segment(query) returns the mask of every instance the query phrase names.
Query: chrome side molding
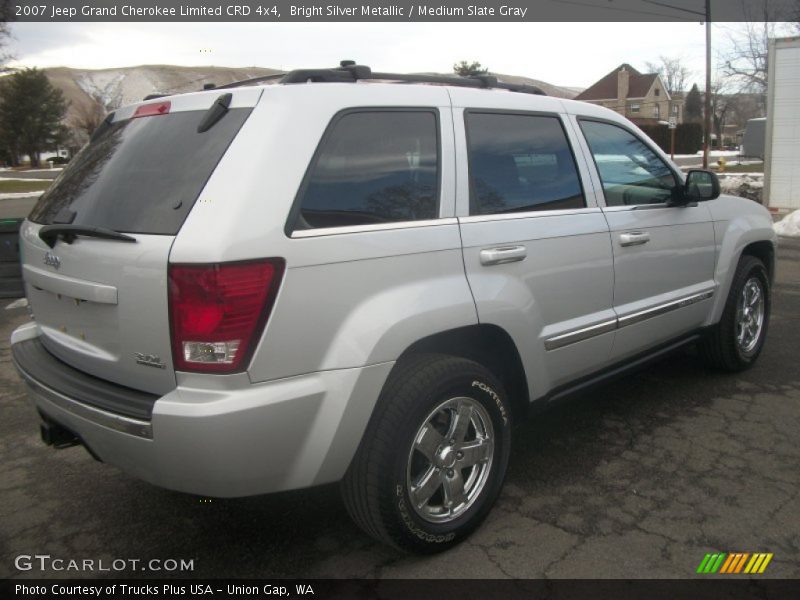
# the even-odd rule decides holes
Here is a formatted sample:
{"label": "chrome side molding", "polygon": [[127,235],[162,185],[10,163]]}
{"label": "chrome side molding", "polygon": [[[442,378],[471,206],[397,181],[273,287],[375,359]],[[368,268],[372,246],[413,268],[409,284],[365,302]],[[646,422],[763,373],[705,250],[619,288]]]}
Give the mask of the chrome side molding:
{"label": "chrome side molding", "polygon": [[664,314],[699,302],[713,297],[715,290],[707,290],[626,315],[605,321],[573,331],[557,335],[545,340],[545,349],[549,351],[564,347],[600,335],[659,316]]}

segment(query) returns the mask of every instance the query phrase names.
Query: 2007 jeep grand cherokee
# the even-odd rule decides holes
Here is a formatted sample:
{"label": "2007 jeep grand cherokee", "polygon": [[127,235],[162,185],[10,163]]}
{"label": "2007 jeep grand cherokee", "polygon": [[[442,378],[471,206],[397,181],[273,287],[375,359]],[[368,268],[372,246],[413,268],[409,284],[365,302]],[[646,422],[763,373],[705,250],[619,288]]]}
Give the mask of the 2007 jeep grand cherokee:
{"label": "2007 jeep grand cherokee", "polygon": [[761,352],[767,329],[776,239],[767,210],[751,201],[721,195],[715,174],[698,170],[684,176],[640,130],[610,109],[541,95],[536,89],[499,84],[491,76],[464,79],[372,73],[367,67],[346,64],[340,68],[296,71],[279,80],[148,100],[113,112],[37,205],[21,230],[24,278],[34,320],[13,332],[13,357],[41,416],[44,441],[60,446],[81,442],[95,457],[158,486],[221,498],[259,494],[342,480],[343,498],[352,517],[369,534],[408,551],[431,552],[452,546],[476,528],[498,497],[506,470],[513,423],[528,411],[685,344],[697,343],[710,364],[733,372],[751,366]]}

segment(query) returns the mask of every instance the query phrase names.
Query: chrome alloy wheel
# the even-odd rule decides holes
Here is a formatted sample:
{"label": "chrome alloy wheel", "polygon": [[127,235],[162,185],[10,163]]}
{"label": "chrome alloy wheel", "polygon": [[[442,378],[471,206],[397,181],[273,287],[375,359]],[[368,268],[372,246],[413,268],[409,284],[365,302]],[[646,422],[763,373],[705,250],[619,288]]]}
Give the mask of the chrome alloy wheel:
{"label": "chrome alloy wheel", "polygon": [[406,483],[413,510],[424,520],[435,523],[447,523],[457,518],[470,508],[486,485],[494,457],[494,428],[488,412],[478,401],[467,397],[457,397],[444,401],[428,415],[415,435],[408,457]]}
{"label": "chrome alloy wheel", "polygon": [[737,305],[736,320],[736,339],[740,350],[746,354],[751,352],[755,349],[761,334],[764,322],[765,308],[765,299],[763,286],[760,279],[752,276],[744,285]]}

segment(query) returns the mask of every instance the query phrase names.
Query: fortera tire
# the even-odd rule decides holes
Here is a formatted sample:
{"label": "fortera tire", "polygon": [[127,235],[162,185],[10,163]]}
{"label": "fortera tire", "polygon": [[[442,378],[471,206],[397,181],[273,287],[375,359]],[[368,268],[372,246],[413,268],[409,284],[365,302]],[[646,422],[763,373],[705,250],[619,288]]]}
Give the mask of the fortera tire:
{"label": "fortera tire", "polygon": [[506,471],[510,448],[510,408],[501,384],[487,369],[474,361],[445,355],[427,354],[413,357],[397,365],[387,381],[358,450],[342,483],[343,499],[350,515],[365,532],[402,550],[419,553],[434,553],[451,547],[466,538],[485,518],[500,492]]}
{"label": "fortera tire", "polygon": [[767,332],[771,306],[771,291],[768,273],[762,261],[746,254],[739,261],[720,322],[710,330],[699,345],[700,352],[706,363],[715,368],[732,372],[739,372],[752,366],[756,361],[763,347]]}

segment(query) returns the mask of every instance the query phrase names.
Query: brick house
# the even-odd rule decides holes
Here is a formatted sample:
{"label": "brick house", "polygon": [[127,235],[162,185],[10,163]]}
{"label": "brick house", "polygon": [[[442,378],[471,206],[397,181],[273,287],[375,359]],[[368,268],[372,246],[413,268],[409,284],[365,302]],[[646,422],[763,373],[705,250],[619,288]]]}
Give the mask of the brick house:
{"label": "brick house", "polygon": [[678,124],[682,122],[683,112],[683,94],[676,94],[679,98],[672,98],[660,77],[657,73],[642,74],[627,63],[623,63],[573,99],[593,103],[612,109],[638,124],[655,124],[661,121],[667,121],[670,116],[676,116]]}

